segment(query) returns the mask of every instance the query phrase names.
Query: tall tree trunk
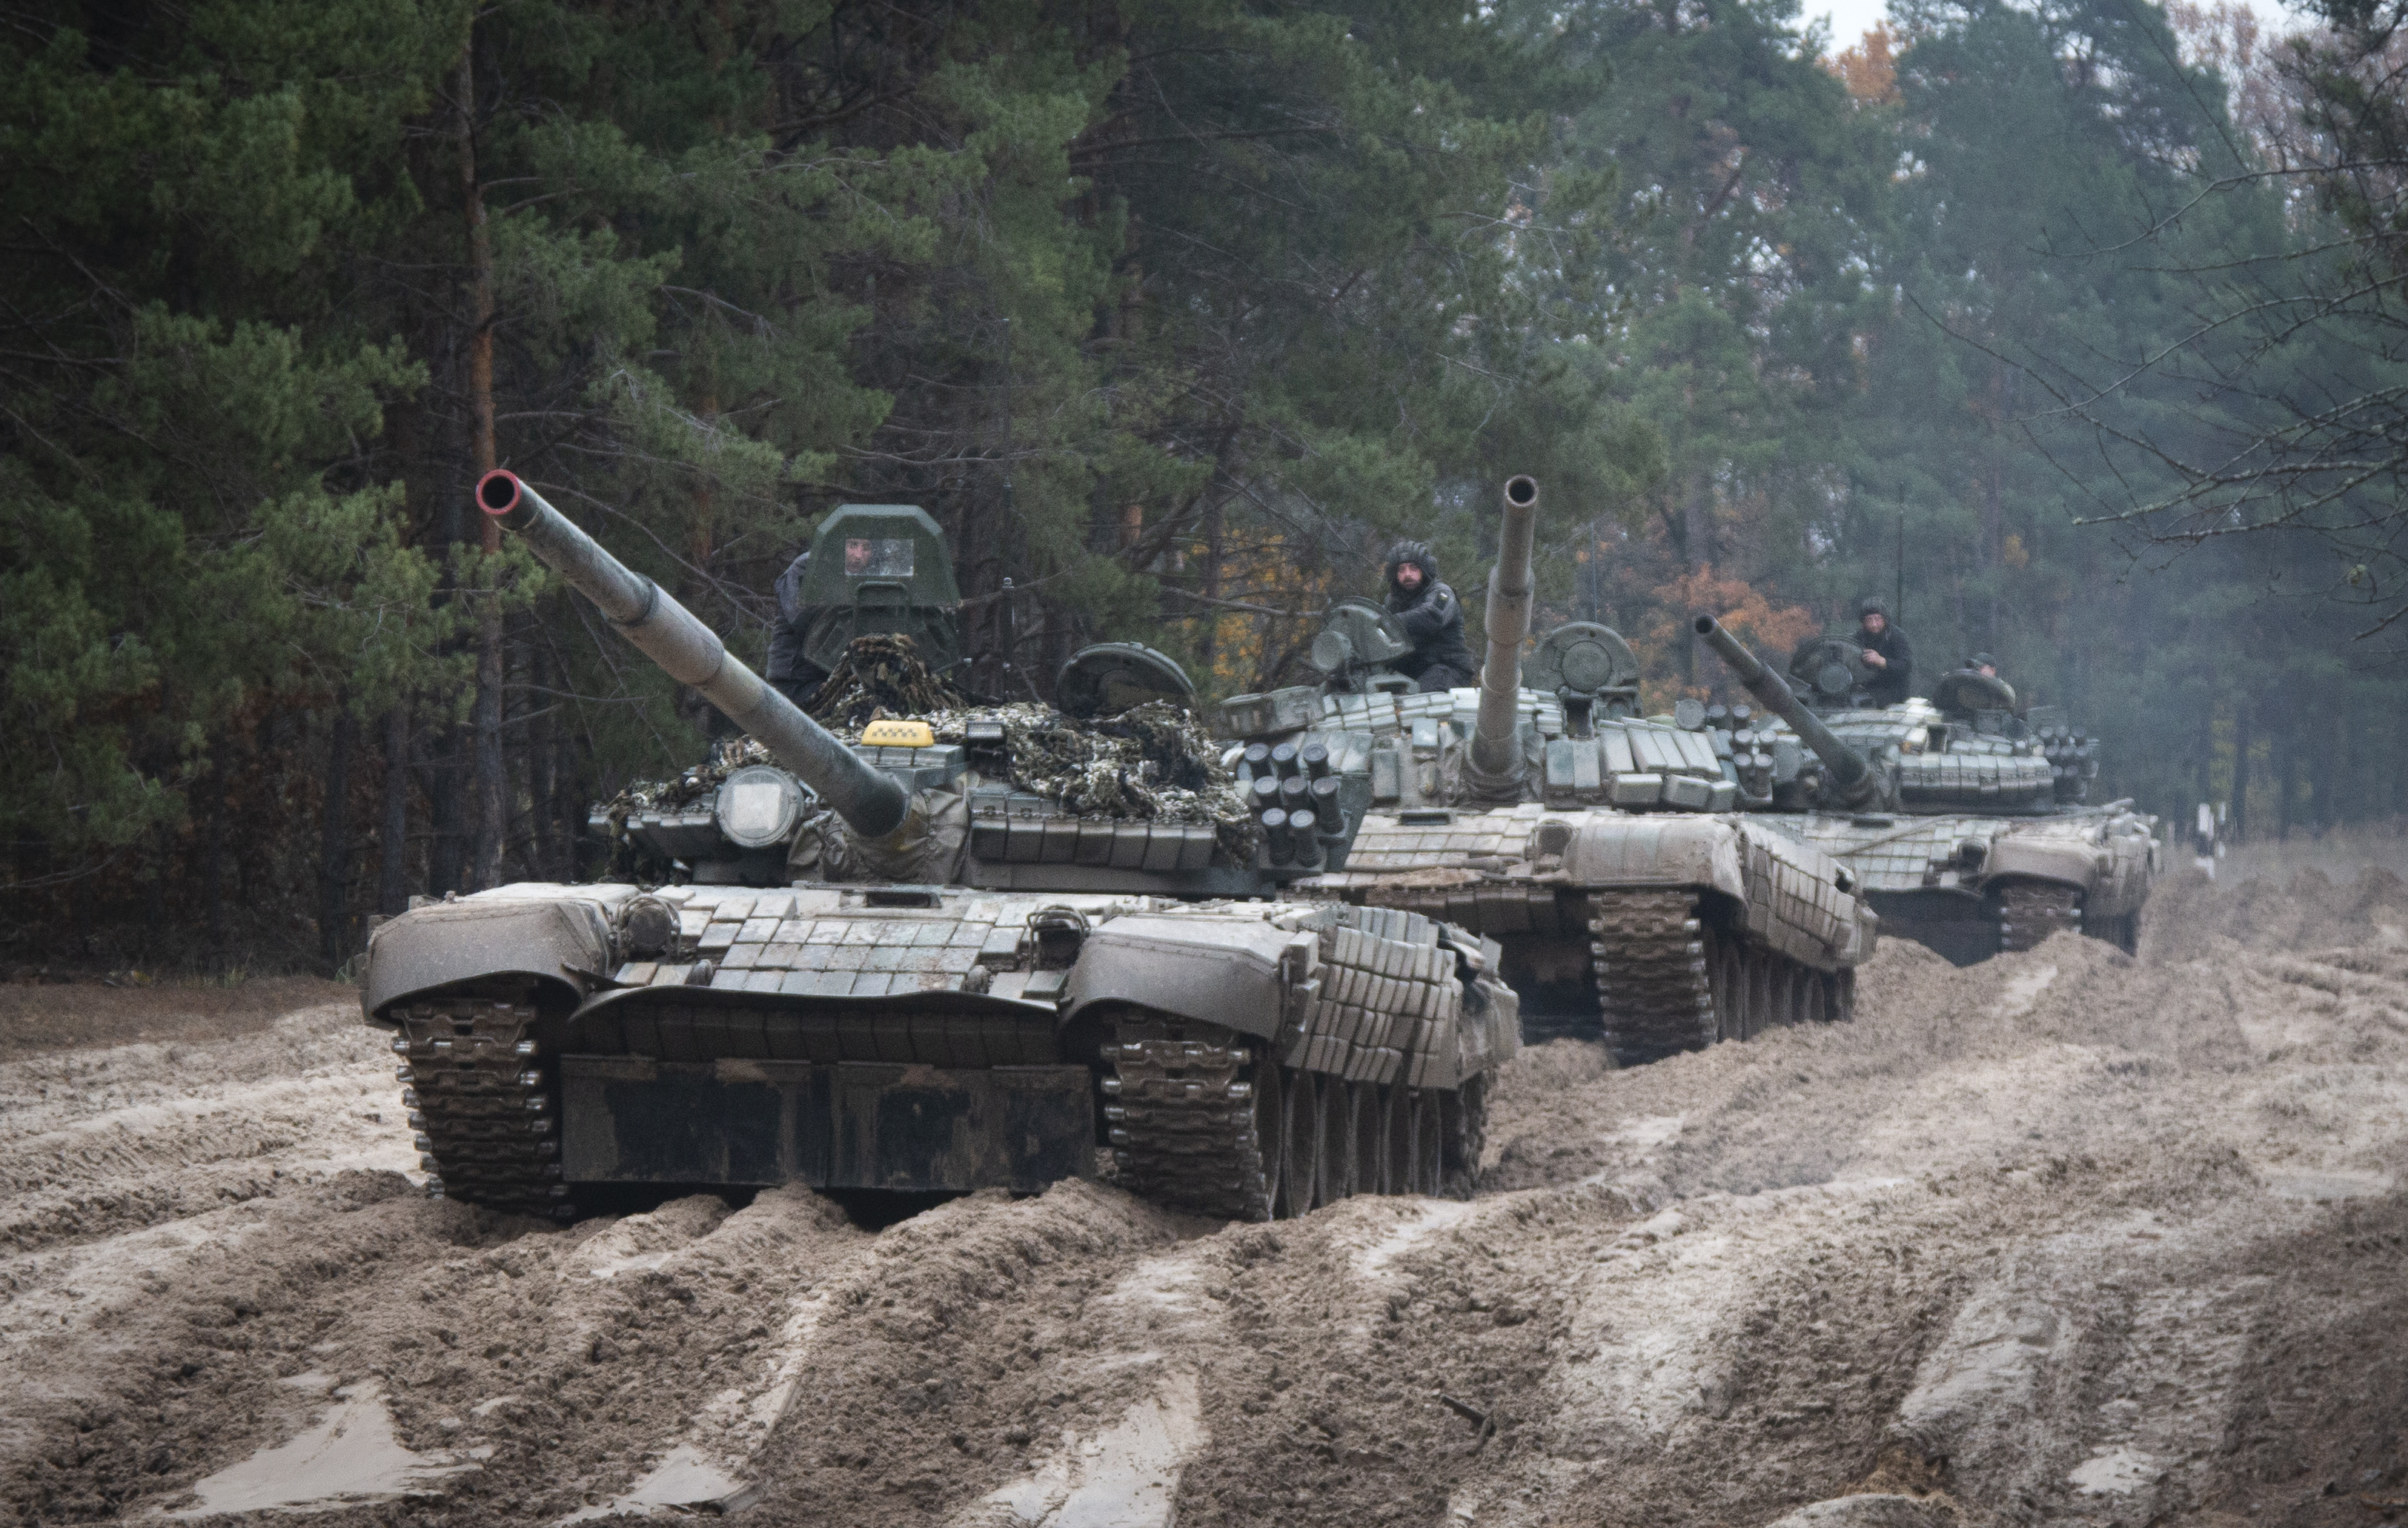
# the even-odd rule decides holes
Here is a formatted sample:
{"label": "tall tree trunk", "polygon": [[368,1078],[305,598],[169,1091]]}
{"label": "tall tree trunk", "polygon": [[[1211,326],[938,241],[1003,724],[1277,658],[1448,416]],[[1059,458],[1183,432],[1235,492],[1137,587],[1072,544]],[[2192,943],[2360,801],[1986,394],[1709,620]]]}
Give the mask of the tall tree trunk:
{"label": "tall tree trunk", "polygon": [[408,851],[410,728],[407,703],[397,701],[383,716],[380,728],[384,759],[378,907],[380,912],[390,917],[408,910]]}
{"label": "tall tree trunk", "polygon": [[[475,157],[473,39],[460,53],[454,82],[455,132],[466,242],[470,325],[466,356],[471,479],[480,480],[497,464],[493,384],[493,332],[494,302],[490,236]],[[499,885],[506,828],[507,771],[502,734],[503,633],[498,587],[480,596],[477,625],[477,693],[471,714],[476,736],[473,821],[475,839],[470,878],[478,888]],[[481,547],[489,558],[500,551],[500,526],[493,517],[480,514]]]}
{"label": "tall tree trunk", "polygon": [[320,928],[322,958],[330,970],[341,967],[352,955],[347,894],[349,871],[348,808],[349,768],[357,725],[347,705],[338,700],[331,729],[322,816],[322,839],[320,864]]}
{"label": "tall tree trunk", "polygon": [[2250,779],[2250,754],[2254,741],[2252,735],[2252,710],[2247,703],[2236,701],[2235,709],[2235,737],[2236,743],[2229,815],[2229,839],[2236,843],[2245,841],[2247,835],[2247,801]]}

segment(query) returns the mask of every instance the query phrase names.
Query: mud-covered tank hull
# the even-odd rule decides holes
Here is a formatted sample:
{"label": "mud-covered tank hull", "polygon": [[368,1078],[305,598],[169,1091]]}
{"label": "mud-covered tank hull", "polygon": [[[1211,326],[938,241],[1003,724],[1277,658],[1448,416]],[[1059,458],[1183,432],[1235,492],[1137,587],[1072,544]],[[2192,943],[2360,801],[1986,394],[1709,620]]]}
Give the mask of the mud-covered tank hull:
{"label": "mud-covered tank hull", "polygon": [[1852,870],[1881,917],[1884,934],[1920,942],[1956,964],[1971,964],[2005,950],[2029,950],[2060,929],[2079,932],[2135,950],[2140,919],[2158,870],[2157,849],[2146,818],[2114,806],[2024,817],[1806,814],[1768,814],[1753,819],[1798,842],[1813,846]]}
{"label": "mud-covered tank hull", "polygon": [[1602,1039],[1625,1065],[1758,1033],[1770,1025],[1847,1018],[1853,1010],[1855,968],[1870,956],[1882,925],[1854,892],[1851,872],[1817,850],[1738,816],[1549,807],[1533,803],[1480,811],[1369,814],[1343,870],[1300,885],[1297,890],[1444,918],[1498,942],[1504,977],[1521,996],[1525,1039]]}
{"label": "mud-covered tank hull", "polygon": [[[392,1029],[419,1148],[440,1191],[501,1209],[572,1214],[580,1191],[604,1184],[908,1190],[1038,1189],[1064,1178],[1104,1173],[1174,1208],[1248,1219],[1299,1212],[1355,1192],[1440,1192],[1462,1186],[1477,1161],[1482,1077],[1518,1047],[1516,998],[1494,973],[1501,951],[1466,931],[1404,914],[1276,903],[1182,906],[1150,897],[1010,893],[879,885],[755,890],[520,885],[418,909],[380,928],[371,945],[364,1005],[371,1021]],[[666,907],[675,934],[648,954],[630,950],[631,930]]]}

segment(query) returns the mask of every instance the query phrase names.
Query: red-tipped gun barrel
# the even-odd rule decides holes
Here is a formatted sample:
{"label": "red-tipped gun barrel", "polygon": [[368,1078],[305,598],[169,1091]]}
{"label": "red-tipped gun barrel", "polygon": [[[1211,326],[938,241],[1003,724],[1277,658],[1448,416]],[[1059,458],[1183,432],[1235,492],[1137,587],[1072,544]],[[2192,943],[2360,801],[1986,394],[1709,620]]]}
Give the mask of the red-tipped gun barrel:
{"label": "red-tipped gun barrel", "polygon": [[900,783],[875,769],[727,651],[718,635],[651,579],[629,570],[509,470],[496,469],[480,479],[475,492],[480,509],[520,536],[536,556],[588,597],[626,638],[678,681],[690,684],[825,800],[855,833],[874,839],[891,833],[904,822],[910,801]]}

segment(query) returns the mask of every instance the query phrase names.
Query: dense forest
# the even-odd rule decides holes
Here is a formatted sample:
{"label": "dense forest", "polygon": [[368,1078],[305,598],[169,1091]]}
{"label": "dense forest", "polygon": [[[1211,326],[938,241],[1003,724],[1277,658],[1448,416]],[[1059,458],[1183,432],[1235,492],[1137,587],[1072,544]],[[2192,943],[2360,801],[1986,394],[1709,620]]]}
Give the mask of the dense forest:
{"label": "dense forest", "polygon": [[2107,739],[2109,792],[2169,815],[2226,799],[2242,835],[2285,834],[2408,811],[2400,468],[2407,455],[2401,0],[2326,0],[2315,29],[2270,40],[2246,10],[2119,0],[1896,0],[1891,25],[1852,41],[1801,26],[1794,1],[1092,0],[855,5],[848,0],[220,0],[35,4],[0,27],[0,819],[7,964],[344,964],[369,916],[426,893],[576,874],[590,806],[699,756],[708,719],[470,509],[477,475],[508,464],[758,660],[777,573],[836,504],[916,502],[951,536],[983,692],[1043,696],[1059,658],[1084,640],[1137,637],[1174,653],[1215,696],[1289,681],[1329,599],[1371,592],[1389,539],[1426,536],[1459,589],[1477,590],[1497,481],[1519,470],[1543,481],[1546,613],[1612,623],[1642,651],[1653,705],[1722,682],[1681,620],[1709,608],[1771,648],[1891,597],[1928,669],[1986,650],[2029,698],[2067,706]]}

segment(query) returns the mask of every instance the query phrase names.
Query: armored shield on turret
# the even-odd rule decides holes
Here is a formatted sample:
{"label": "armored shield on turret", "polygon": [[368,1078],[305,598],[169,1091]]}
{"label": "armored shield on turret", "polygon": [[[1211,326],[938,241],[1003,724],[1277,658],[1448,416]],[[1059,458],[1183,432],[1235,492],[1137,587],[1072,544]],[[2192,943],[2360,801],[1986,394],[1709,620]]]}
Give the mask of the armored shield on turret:
{"label": "armored shield on turret", "polygon": [[[1365,805],[1316,759],[1288,755],[1240,782],[1184,708],[1185,676],[1150,649],[1112,644],[1074,656],[1059,683],[1077,718],[1039,706],[966,707],[834,735],[768,687],[659,586],[626,568],[507,471],[480,482],[477,498],[642,650],[738,722],[757,750],[709,792],[713,833],[759,840],[733,868],[668,884],[514,885],[416,908],[379,928],[369,949],[363,1007],[393,1038],[430,1189],[494,1207],[572,1216],[580,1185],[808,1186],[903,1190],[1033,1189],[1093,1172],[1182,1211],[1249,1219],[1299,1213],[1348,1193],[1459,1191],[1477,1165],[1485,1077],[1519,1046],[1517,1007],[1495,944],[1454,923],[1403,912],[1283,898],[1282,888],[1345,859]],[[904,611],[942,652],[942,628],[922,620],[953,587],[933,521],[914,507],[833,515],[808,588],[840,579],[857,640],[895,635],[857,623]]]}
{"label": "armored shield on turret", "polygon": [[942,534],[933,518],[917,506],[846,505],[830,513],[816,534],[799,593],[808,614],[804,634],[804,655],[823,669],[834,670],[856,637],[876,635],[910,637],[920,658],[940,676],[950,675],[962,662],[956,617],[960,595]]}

